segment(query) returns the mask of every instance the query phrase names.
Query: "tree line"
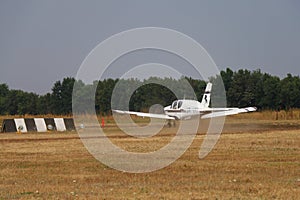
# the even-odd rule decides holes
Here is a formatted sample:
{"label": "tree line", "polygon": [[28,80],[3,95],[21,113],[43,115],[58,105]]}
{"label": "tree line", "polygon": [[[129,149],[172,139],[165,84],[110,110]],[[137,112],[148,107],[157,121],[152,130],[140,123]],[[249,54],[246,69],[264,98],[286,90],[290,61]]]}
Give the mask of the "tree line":
{"label": "tree line", "polygon": [[[205,90],[206,82],[188,77],[183,77],[179,80],[171,78],[160,78],[152,77],[146,80],[130,79],[123,80],[115,79],[107,79],[93,82],[92,84],[86,84],[81,81],[76,81],[73,77],[68,77],[54,83],[51,92],[44,95],[40,95],[19,90],[10,89],[6,84],[0,84],[0,115],[22,115],[26,114],[37,115],[48,114],[67,115],[72,113],[72,95],[74,82],[78,86],[73,100],[75,106],[80,106],[82,112],[90,112],[84,108],[87,103],[94,103],[96,112],[100,114],[110,114],[112,105],[114,109],[130,108],[130,110],[143,111],[147,111],[151,105],[155,104],[168,105],[173,101],[178,98],[196,99],[200,101]],[[232,107],[240,107],[255,106],[262,110],[266,109],[277,110],[288,110],[294,108],[300,108],[300,77],[289,74],[285,77],[281,79],[279,77],[264,73],[259,70],[251,71],[243,69],[234,72],[229,67],[225,70],[221,71],[219,76],[209,78],[213,84],[212,99],[219,99],[221,91],[216,86],[222,78],[227,99],[227,106]],[[112,95],[116,85],[120,92],[115,91],[115,100],[111,102]],[[95,91],[95,99],[87,95],[90,91]],[[123,100],[127,98],[129,102],[129,107],[126,107]],[[188,90],[191,85],[193,91],[192,93]],[[128,94],[123,91],[129,91]],[[188,87],[186,83],[190,83]]]}

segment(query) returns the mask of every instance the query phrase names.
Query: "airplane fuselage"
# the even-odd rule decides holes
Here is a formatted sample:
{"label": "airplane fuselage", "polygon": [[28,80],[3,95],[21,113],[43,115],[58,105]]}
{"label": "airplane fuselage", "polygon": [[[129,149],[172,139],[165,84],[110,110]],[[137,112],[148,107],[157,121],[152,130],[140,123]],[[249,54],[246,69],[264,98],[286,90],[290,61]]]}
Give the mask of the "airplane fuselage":
{"label": "airplane fuselage", "polygon": [[203,105],[199,102],[195,100],[176,100],[170,105],[166,107],[164,107],[164,110],[165,114],[176,119],[190,119],[192,116],[201,114],[200,113],[199,110],[202,106]]}

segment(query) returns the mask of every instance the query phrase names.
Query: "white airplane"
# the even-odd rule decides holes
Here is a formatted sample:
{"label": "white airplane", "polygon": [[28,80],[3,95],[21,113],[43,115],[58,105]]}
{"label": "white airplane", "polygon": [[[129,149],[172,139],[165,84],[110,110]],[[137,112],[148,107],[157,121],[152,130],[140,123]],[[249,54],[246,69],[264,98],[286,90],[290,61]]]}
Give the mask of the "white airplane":
{"label": "white airplane", "polygon": [[147,113],[130,111],[112,110],[114,112],[121,114],[127,114],[145,117],[164,119],[173,120],[183,120],[192,118],[194,116],[199,116],[203,119],[233,115],[241,113],[252,112],[257,110],[257,107],[237,108],[213,108],[209,107],[212,87],[212,83],[208,83],[205,90],[201,103],[195,100],[188,100],[184,99],[180,100],[176,100],[170,105],[164,108],[164,114]]}

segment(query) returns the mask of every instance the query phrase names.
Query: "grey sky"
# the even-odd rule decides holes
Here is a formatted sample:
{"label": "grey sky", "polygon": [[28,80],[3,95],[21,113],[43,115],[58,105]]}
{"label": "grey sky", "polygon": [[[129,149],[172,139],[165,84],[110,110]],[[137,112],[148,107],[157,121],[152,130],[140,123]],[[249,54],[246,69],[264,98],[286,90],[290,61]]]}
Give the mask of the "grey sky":
{"label": "grey sky", "polygon": [[[220,69],[229,67],[235,70],[241,68],[254,69],[261,68],[263,72],[267,72],[282,77],[289,73],[300,75],[299,57],[300,37],[300,1],[294,0],[278,1],[274,0],[264,1],[253,0],[245,1],[116,1],[52,1],[31,1],[1,0],[0,5],[0,82],[8,84],[11,88],[37,92],[43,94],[50,91],[54,82],[68,76],[74,76],[83,60],[92,49],[100,42],[112,35],[125,30],[138,27],[153,26],[169,28],[179,31],[193,38],[205,48],[212,57]],[[194,72],[187,70],[186,75],[192,75]],[[126,64],[131,62],[126,60]]]}

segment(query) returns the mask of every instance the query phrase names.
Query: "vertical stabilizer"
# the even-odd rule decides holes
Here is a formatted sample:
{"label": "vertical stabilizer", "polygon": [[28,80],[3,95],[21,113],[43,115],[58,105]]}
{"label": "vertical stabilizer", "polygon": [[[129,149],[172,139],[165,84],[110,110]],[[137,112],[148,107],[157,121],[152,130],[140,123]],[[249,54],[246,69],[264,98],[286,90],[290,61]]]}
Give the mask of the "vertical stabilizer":
{"label": "vertical stabilizer", "polygon": [[208,108],[210,103],[211,92],[212,88],[212,83],[208,83],[206,87],[205,92],[202,99],[201,104],[202,107],[204,108]]}

